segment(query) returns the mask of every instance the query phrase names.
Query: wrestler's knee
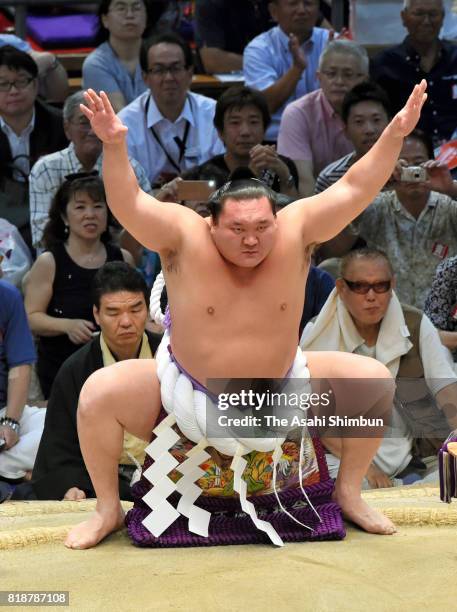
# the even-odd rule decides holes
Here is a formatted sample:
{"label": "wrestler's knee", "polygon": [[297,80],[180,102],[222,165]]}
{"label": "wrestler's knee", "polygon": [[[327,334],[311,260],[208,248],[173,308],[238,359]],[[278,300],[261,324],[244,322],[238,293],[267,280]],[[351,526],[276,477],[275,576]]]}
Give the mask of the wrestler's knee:
{"label": "wrestler's knee", "polygon": [[386,366],[379,361],[373,358],[369,357],[363,357],[363,364],[361,367],[362,373],[365,377],[369,378],[378,379],[384,379],[393,380],[390,372]]}
{"label": "wrestler's knee", "polygon": [[114,366],[109,366],[98,370],[94,372],[88,377],[83,386],[80,393],[78,405],[78,416],[82,418],[88,417],[113,401],[116,395],[116,377],[113,371]]}
{"label": "wrestler's knee", "polygon": [[88,377],[83,386],[80,393],[78,403],[78,418],[87,418],[96,408],[98,403],[97,400],[99,398],[101,389],[100,385],[103,380],[102,370],[97,370]]}
{"label": "wrestler's knee", "polygon": [[82,387],[79,399],[78,410],[81,419],[105,412],[119,416],[122,411],[133,400],[137,406],[141,405],[144,399],[148,397],[148,404],[157,394],[160,405],[160,396],[159,385],[156,374],[155,360],[151,359],[134,359],[122,361],[100,369],[91,374]]}
{"label": "wrestler's knee", "polygon": [[369,385],[372,390],[372,396],[373,402],[382,399],[386,402],[386,406],[390,406],[392,400],[395,392],[395,380],[386,366],[374,358],[364,357],[361,365],[360,374],[364,379],[368,381]]}
{"label": "wrestler's knee", "polygon": [[340,351],[335,352],[313,351],[303,351],[307,360],[310,371],[312,377],[333,379],[344,378],[391,379],[391,375],[388,369],[380,362],[373,358]]}

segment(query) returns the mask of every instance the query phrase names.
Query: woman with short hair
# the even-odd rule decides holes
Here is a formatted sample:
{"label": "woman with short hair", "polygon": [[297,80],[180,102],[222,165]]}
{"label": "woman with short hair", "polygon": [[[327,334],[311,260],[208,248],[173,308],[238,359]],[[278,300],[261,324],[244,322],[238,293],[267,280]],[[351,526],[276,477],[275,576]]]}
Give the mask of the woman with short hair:
{"label": "woman with short hair", "polygon": [[100,23],[99,39],[105,40],[85,59],[82,67],[83,89],[91,88],[97,91],[102,90],[108,94],[116,113],[148,89],[144,82],[139,61],[139,56],[142,38],[149,20],[148,5],[144,0],[101,0],[98,12]]}

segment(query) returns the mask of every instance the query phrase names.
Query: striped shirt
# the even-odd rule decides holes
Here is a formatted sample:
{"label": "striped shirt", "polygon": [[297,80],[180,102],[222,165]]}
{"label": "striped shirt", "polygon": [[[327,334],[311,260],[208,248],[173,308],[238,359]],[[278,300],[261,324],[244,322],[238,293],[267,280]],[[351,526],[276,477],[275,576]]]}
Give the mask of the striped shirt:
{"label": "striped shirt", "polygon": [[[30,210],[30,221],[33,246],[39,249],[52,200],[55,194],[67,175],[85,171],[74,150],[74,144],[70,143],[66,149],[41,157],[32,168],[29,178]],[[135,159],[129,158],[140,187],[147,192],[151,192],[151,186],[148,180],[144,169]],[[93,169],[98,171],[101,177],[102,171],[102,155],[100,155]]]}
{"label": "striped shirt", "polygon": [[329,187],[343,177],[356,160],[355,152],[352,152],[330,164],[323,169],[318,176],[315,187],[315,194],[320,193]]}

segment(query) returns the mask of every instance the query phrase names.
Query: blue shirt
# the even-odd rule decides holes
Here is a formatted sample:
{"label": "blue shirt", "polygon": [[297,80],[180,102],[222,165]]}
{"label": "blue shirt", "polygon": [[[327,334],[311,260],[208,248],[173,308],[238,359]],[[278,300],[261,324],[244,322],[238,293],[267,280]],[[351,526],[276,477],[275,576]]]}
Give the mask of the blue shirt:
{"label": "blue shirt", "polygon": [[10,45],[22,51],[27,52],[31,51],[31,47],[29,43],[15,35],[9,34],[0,34],[0,47],[7,45]]}
{"label": "blue shirt", "polygon": [[124,97],[127,104],[146,91],[147,87],[143,80],[142,73],[139,62],[137,64],[134,77],[131,76],[127,69],[122,63],[108,42],[104,42],[86,57],[82,67],[83,85],[83,89],[93,88],[96,91],[102,90],[108,93],[120,92]]}
{"label": "blue shirt", "polygon": [[18,289],[6,281],[0,280],[0,407],[5,406],[7,402],[8,373],[11,368],[21,365],[34,363],[36,359],[36,353],[32,336],[29,328],[22,297]]}
{"label": "blue shirt", "polygon": [[[243,68],[246,85],[259,90],[264,90],[271,86],[291,68],[293,63],[291,54],[289,50],[289,37],[277,26],[253,39],[245,49],[243,56]],[[265,136],[266,140],[276,141],[278,133],[281,116],[287,104],[312,91],[319,89],[320,84],[316,76],[320,56],[327,43],[329,31],[325,29],[314,27],[310,38],[303,43],[302,47],[307,59],[307,66],[297,84],[294,94],[272,115],[272,119]]]}

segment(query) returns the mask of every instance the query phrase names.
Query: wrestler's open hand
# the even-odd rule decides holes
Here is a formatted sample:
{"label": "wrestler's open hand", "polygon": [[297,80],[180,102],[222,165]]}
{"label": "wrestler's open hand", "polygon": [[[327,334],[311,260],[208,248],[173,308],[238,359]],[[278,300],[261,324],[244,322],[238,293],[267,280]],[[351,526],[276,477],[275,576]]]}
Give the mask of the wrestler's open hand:
{"label": "wrestler's open hand", "polygon": [[87,105],[80,104],[80,108],[84,115],[89,119],[93,131],[104,144],[118,144],[124,141],[128,129],[116,115],[106,94],[102,90],[99,96],[92,88],[83,93],[87,104]]}
{"label": "wrestler's open hand", "polygon": [[407,136],[415,127],[420,117],[421,109],[427,98],[425,91],[427,87],[427,83],[424,78],[420,84],[415,85],[414,89],[402,110],[397,113],[390,124],[391,129],[394,135],[403,138]]}

